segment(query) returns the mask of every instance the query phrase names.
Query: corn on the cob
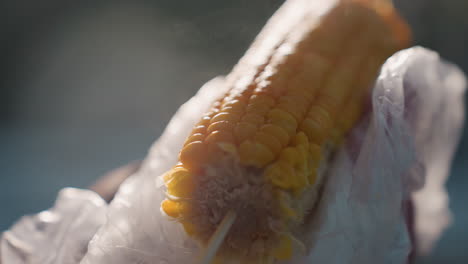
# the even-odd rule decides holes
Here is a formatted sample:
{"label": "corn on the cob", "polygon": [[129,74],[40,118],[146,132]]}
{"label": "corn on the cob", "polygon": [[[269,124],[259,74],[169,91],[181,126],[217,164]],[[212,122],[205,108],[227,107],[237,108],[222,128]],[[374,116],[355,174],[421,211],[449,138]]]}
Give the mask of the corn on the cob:
{"label": "corn on the cob", "polygon": [[[306,16],[273,47],[266,47],[267,59],[254,66],[241,62],[226,79],[232,88],[225,96],[214,103],[211,109],[195,127],[185,143],[179,157],[180,162],[164,176],[167,188],[168,197],[161,206],[164,212],[182,223],[187,233],[205,244],[228,211],[234,210],[238,216],[221,248],[219,255],[268,262],[274,259],[289,259],[293,253],[294,232],[314,205],[323,175],[320,168],[324,164],[331,149],[338,144],[360,117],[364,107],[364,101],[382,63],[393,53],[409,44],[409,31],[387,1],[357,0],[341,0],[321,18]],[[249,62],[252,51],[242,60]]]}

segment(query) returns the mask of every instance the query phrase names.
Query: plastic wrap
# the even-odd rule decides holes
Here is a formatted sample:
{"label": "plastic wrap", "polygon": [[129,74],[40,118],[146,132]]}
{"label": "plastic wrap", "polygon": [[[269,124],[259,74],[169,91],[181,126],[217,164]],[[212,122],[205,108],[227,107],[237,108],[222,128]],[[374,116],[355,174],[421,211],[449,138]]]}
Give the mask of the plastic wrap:
{"label": "plastic wrap", "polygon": [[0,263],[7,264],[18,264],[22,263],[35,264],[59,264],[78,263],[86,252],[88,243],[102,224],[105,223],[107,206],[106,202],[98,195],[92,191],[69,188],[62,189],[58,196],[54,207],[48,210],[32,216],[24,216],[9,230],[3,233],[0,245]]}
{"label": "plastic wrap", "polygon": [[[413,199],[416,215],[416,237],[423,250],[429,248],[448,223],[449,216],[447,195],[444,185],[463,121],[463,97],[465,82],[463,74],[454,66],[441,61],[436,53],[418,47],[399,52],[386,62],[373,90],[371,106],[363,120],[353,129],[347,140],[335,154],[330,164],[319,206],[306,224],[302,239],[307,245],[307,251],[284,263],[406,263],[409,252],[413,249],[408,228],[407,201]],[[123,184],[107,210],[107,219],[88,245],[88,250],[80,264],[156,263],[195,263],[200,248],[183,232],[181,225],[163,216],[160,211],[159,206],[165,195],[165,189],[159,177],[176,162],[178,152],[193,125],[214,99],[224,93],[222,77],[205,84],[198,94],[181,107],[169,124],[161,138],[154,144],[140,170]],[[69,249],[34,243],[32,252],[44,252],[54,250],[57,255],[66,255]],[[10,262],[14,249],[6,246],[5,238],[2,242],[2,263],[37,263],[17,260]],[[52,242],[56,237],[66,235],[70,241],[79,241],[83,237],[73,232],[63,234],[59,232],[46,234]],[[11,232],[26,222],[20,221]],[[79,263],[71,260],[63,263]],[[28,237],[17,237],[26,241]],[[31,235],[38,231],[32,230]]]}

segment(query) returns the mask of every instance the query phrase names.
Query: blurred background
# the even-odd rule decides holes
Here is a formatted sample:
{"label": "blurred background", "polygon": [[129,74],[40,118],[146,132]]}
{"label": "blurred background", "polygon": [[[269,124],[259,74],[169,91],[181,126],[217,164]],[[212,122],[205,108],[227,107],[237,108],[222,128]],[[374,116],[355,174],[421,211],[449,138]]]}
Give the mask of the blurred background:
{"label": "blurred background", "polygon": [[[226,74],[241,56],[266,21],[281,4],[282,0],[245,0],[229,1],[207,0],[136,0],[130,1],[108,0],[94,1],[40,0],[0,0],[0,231],[6,229],[22,215],[34,213],[52,206],[58,191],[65,186],[85,188],[106,172],[134,160],[142,159],[151,144],[159,135],[176,109],[196,92],[203,83],[218,75]],[[434,49],[468,73],[468,51],[465,47],[468,40],[468,0],[395,0],[396,5],[414,28],[416,43]],[[419,259],[417,263],[468,263],[468,212],[466,208],[468,179],[468,134],[465,130],[447,186],[450,195],[454,221],[429,257]]]}

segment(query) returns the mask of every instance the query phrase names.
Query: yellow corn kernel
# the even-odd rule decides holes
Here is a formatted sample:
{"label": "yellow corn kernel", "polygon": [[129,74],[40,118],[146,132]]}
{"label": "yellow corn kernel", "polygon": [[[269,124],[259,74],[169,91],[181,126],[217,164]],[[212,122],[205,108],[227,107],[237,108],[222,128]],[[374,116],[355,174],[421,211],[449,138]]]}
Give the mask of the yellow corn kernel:
{"label": "yellow corn kernel", "polygon": [[199,133],[202,134],[206,132],[206,126],[204,125],[199,125],[195,127],[191,132],[191,134],[195,134]]}
{"label": "yellow corn kernel", "polygon": [[216,122],[223,121],[236,122],[240,119],[240,115],[233,113],[232,114],[224,112],[219,112],[221,113],[217,113],[210,121],[210,124],[212,124]]}
{"label": "yellow corn kernel", "polygon": [[266,114],[270,109],[270,106],[265,104],[257,103],[249,103],[249,104],[246,109],[247,114],[251,113],[256,114],[262,116]]}
{"label": "yellow corn kernel", "polygon": [[227,121],[219,121],[209,125],[207,129],[207,134],[209,134],[215,131],[232,131],[233,127],[234,127],[234,123]]}
{"label": "yellow corn kernel", "polygon": [[[306,98],[292,95],[286,94],[286,95],[280,98],[279,100],[279,104],[290,105],[294,105],[301,113],[306,112],[307,109],[310,103]],[[303,90],[308,90],[306,89],[305,89]]]}
{"label": "yellow corn kernel", "polygon": [[[309,103],[311,103],[314,97],[314,93],[312,92],[311,91],[312,85],[309,86],[309,89],[303,89],[303,87],[298,87],[291,85],[291,89],[288,89],[288,96],[292,96],[305,99]],[[303,80],[299,78],[297,82],[303,82]]]}
{"label": "yellow corn kernel", "polygon": [[189,203],[184,201],[180,201],[164,200],[161,204],[161,209],[169,216],[175,218],[179,218],[186,217],[191,215],[191,207]]}
{"label": "yellow corn kernel", "polygon": [[191,198],[194,188],[194,181],[193,176],[190,172],[185,169],[177,169],[179,170],[174,170],[171,176],[171,180],[167,181],[166,184],[169,195],[181,198]]}
{"label": "yellow corn kernel", "polygon": [[318,101],[315,106],[322,109],[324,111],[328,113],[330,117],[335,117],[339,111],[340,109],[340,105],[335,99],[331,97],[326,95],[322,95]]}
{"label": "yellow corn kernel", "polygon": [[229,143],[221,142],[222,143],[218,143],[218,147],[223,151],[226,153],[230,154],[231,156],[238,157],[238,153],[237,148],[233,143]]}
{"label": "yellow corn kernel", "polygon": [[277,189],[274,194],[276,199],[277,200],[279,204],[279,208],[282,215],[281,216],[282,219],[298,219],[299,216],[297,210],[293,209],[292,206],[293,201],[292,200],[291,196],[287,191],[279,189]]}
{"label": "yellow corn kernel", "polygon": [[261,168],[270,162],[274,160],[274,154],[264,145],[260,143],[250,140],[242,142],[239,148],[239,152],[241,164]]}
{"label": "yellow corn kernel", "polygon": [[269,123],[280,126],[282,128],[287,131],[289,135],[295,134],[295,133],[297,126],[297,122],[295,118],[290,114],[286,112],[283,110],[275,108],[275,109],[270,110],[268,114],[268,119]]}
{"label": "yellow corn kernel", "polygon": [[306,118],[302,123],[300,129],[309,137],[310,141],[320,144],[324,142],[329,134],[330,127],[329,124],[320,123],[320,121],[319,120],[315,120],[308,118]]}
{"label": "yellow corn kernel", "polygon": [[169,216],[174,218],[178,218],[179,216],[179,210],[177,202],[170,200],[164,200],[161,205],[162,210]]}
{"label": "yellow corn kernel", "polygon": [[207,150],[207,155],[206,159],[208,162],[216,160],[219,158],[219,153],[224,150],[221,146],[221,144],[226,143],[227,143],[231,144],[235,142],[235,140],[232,132],[228,131],[214,131],[208,136],[207,137],[205,141]]}
{"label": "yellow corn kernel", "polygon": [[282,147],[281,144],[278,139],[277,139],[273,136],[260,131],[255,135],[254,140],[268,147],[272,153],[276,156],[281,150]]}
{"label": "yellow corn kernel", "polygon": [[309,110],[308,116],[311,117],[315,116],[313,115],[317,115],[319,116],[323,119],[330,120],[329,122],[331,123],[334,118],[335,117],[332,117],[330,112],[325,109],[319,104],[312,106]]}
{"label": "yellow corn kernel", "polygon": [[226,108],[229,107],[234,110],[232,111],[239,112],[244,112],[245,109],[247,105],[245,101],[246,100],[233,99],[235,100],[228,101],[222,106]]}
{"label": "yellow corn kernel", "polygon": [[[265,175],[268,177],[281,177],[278,179],[274,178],[277,182],[275,185],[282,188],[291,188],[297,190],[301,190],[306,186],[308,182],[306,178],[307,171],[305,170],[308,168],[307,164],[307,158],[306,154],[301,151],[301,148],[295,147],[286,147],[281,153],[279,157],[277,162],[272,165],[273,169],[278,170],[278,176],[271,172],[268,172],[272,175]],[[289,169],[294,170],[290,173]],[[282,183],[281,187],[278,183]]]}
{"label": "yellow corn kernel", "polygon": [[228,143],[233,143],[234,141],[234,137],[232,133],[232,132],[224,130],[218,130],[212,132],[206,137],[205,141],[207,144],[211,144],[223,142]]}
{"label": "yellow corn kernel", "polygon": [[300,131],[295,135],[293,143],[295,146],[302,145],[307,146],[309,145],[309,141],[308,138],[304,132]]}
{"label": "yellow corn kernel", "polygon": [[295,172],[293,167],[291,163],[285,162],[275,162],[266,168],[265,173],[265,178],[269,179],[274,186],[284,189],[291,189],[294,185]]}
{"label": "yellow corn kernel", "polygon": [[239,122],[234,129],[234,134],[236,139],[238,143],[242,142],[247,139],[254,136],[254,135],[257,130],[257,126],[251,123],[241,121],[243,122]]}
{"label": "yellow corn kernel", "polygon": [[267,125],[263,125],[260,129],[261,132],[268,134],[274,137],[281,143],[282,147],[284,147],[288,144],[289,140],[289,136],[287,132],[285,130],[278,126],[271,124],[265,124]]}
{"label": "yellow corn kernel", "polygon": [[200,121],[195,125],[197,126],[208,126],[212,117],[210,116],[203,116]]}
{"label": "yellow corn kernel", "polygon": [[185,141],[184,145],[186,145],[193,142],[198,141],[203,141],[205,137],[204,134],[200,133],[196,133],[189,136],[189,138]]}
{"label": "yellow corn kernel", "polygon": [[310,140],[316,142],[321,143],[326,139],[329,134],[333,124],[333,120],[330,119],[328,113],[324,113],[324,111],[310,111],[303,123],[301,127],[306,134],[308,135]]}
{"label": "yellow corn kernel", "polygon": [[188,170],[192,169],[196,170],[202,166],[206,160],[207,156],[207,149],[204,143],[200,141],[195,141],[183,147],[183,148],[179,155],[179,160],[181,161],[185,168],[190,169]]}
{"label": "yellow corn kernel", "polygon": [[316,52],[309,52],[304,55],[304,67],[306,70],[301,74],[296,77],[303,80],[302,86],[308,86],[308,88],[312,93],[310,94],[314,95],[318,92],[319,88],[326,78],[328,73],[331,71],[334,65],[334,61]]}
{"label": "yellow corn kernel", "polygon": [[[351,72],[346,73],[346,72],[342,73],[343,76],[334,75],[330,76],[332,77],[322,91],[319,97],[324,96],[328,97],[337,102],[338,105],[341,105],[348,95],[349,93],[349,87],[352,82],[355,73]],[[355,65],[354,67],[358,68]]]}
{"label": "yellow corn kernel", "polygon": [[226,106],[221,109],[221,112],[226,113],[238,115],[240,116],[241,115],[244,113],[244,109],[237,108],[230,106]]}
{"label": "yellow corn kernel", "polygon": [[295,105],[290,103],[282,102],[275,107],[288,113],[292,116],[297,120],[301,120],[305,112],[306,111],[301,110],[298,105]]}
{"label": "yellow corn kernel", "polygon": [[288,79],[289,78],[287,70],[285,70],[278,68],[274,69],[270,71],[273,67],[268,65],[265,70],[259,77],[257,80],[258,84],[257,88],[254,90],[254,94],[259,95],[266,95],[270,96],[274,98],[278,98],[284,90]]}
{"label": "yellow corn kernel", "polygon": [[280,155],[279,160],[287,162],[293,166],[295,166],[301,158],[300,154],[295,147],[288,147],[284,149],[283,149]]}
{"label": "yellow corn kernel", "polygon": [[[307,100],[308,103],[312,102],[316,95],[317,90],[320,86],[320,82],[316,80],[312,80],[307,77],[307,72],[306,74],[305,72],[293,77],[288,83],[286,95],[299,96]],[[306,78],[308,78],[306,84]]]}
{"label": "yellow corn kernel", "polygon": [[211,118],[220,112],[220,109],[216,108],[212,108],[209,112],[204,115]]}
{"label": "yellow corn kernel", "polygon": [[309,147],[309,154],[312,159],[316,161],[317,161],[317,166],[320,161],[321,161],[322,157],[322,148],[317,144],[313,144],[312,142]]}
{"label": "yellow corn kernel", "polygon": [[278,83],[281,81],[275,81],[273,84],[271,81],[263,80],[265,81],[261,81],[258,83],[258,87],[253,91],[257,95],[268,95],[277,98],[281,95],[285,87],[284,84],[282,84]]}
{"label": "yellow corn kernel", "polygon": [[254,94],[250,99],[249,103],[252,104],[260,104],[265,105],[269,107],[271,107],[275,104],[275,100],[273,97],[266,95],[262,95]]}
{"label": "yellow corn kernel", "polygon": [[244,122],[247,122],[255,125],[258,126],[264,123],[264,118],[263,116],[256,113],[247,113],[247,114],[243,116],[241,120]]}
{"label": "yellow corn kernel", "polygon": [[309,168],[309,163],[310,155],[308,151],[309,149],[309,145],[303,144],[299,144],[301,145],[296,145],[295,147],[299,154],[300,160],[300,166],[304,166],[308,171]]}
{"label": "yellow corn kernel", "polygon": [[162,176],[165,183],[166,183],[172,180],[175,174],[178,170],[187,171],[183,166],[184,165],[180,164],[175,166],[171,169],[171,170],[167,172]]}

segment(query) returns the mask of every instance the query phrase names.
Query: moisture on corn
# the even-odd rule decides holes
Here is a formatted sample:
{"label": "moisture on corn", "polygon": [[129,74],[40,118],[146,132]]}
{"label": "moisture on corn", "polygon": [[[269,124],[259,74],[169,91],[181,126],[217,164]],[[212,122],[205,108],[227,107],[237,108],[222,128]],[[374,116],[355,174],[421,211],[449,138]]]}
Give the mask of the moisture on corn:
{"label": "moisture on corn", "polygon": [[393,53],[409,44],[409,30],[388,1],[368,0],[342,0],[320,17],[309,14],[301,18],[277,39],[275,44],[257,41],[227,77],[229,91],[212,105],[212,109],[202,117],[186,140],[179,156],[179,163],[164,175],[168,198],[161,203],[162,211],[182,224],[188,234],[203,243],[207,242],[226,213],[232,209],[238,215],[218,254],[218,259],[229,258],[248,260],[257,263],[269,263],[275,260],[289,259],[293,254],[294,245],[298,243],[295,234],[315,204],[323,177],[323,168],[329,154],[343,139],[346,134],[361,117],[369,91],[382,63]]}

